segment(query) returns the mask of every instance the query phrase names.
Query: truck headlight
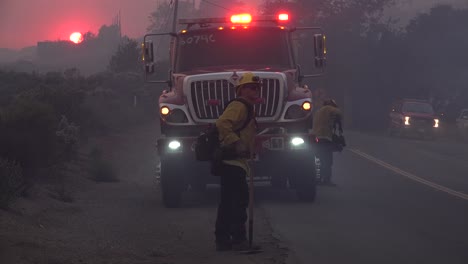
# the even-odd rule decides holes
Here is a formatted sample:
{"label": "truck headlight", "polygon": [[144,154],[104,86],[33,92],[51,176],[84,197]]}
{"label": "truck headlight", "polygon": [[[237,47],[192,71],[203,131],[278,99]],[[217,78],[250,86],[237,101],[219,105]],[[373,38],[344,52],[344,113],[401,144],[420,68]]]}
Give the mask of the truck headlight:
{"label": "truck headlight", "polygon": [[303,145],[305,142],[303,138],[297,137],[295,137],[291,139],[291,144],[296,147]]}
{"label": "truck headlight", "polygon": [[168,145],[169,149],[175,151],[179,149],[180,149],[181,145],[181,143],[179,141],[175,140],[171,141],[170,141]]}
{"label": "truck headlight", "polygon": [[439,119],[434,119],[434,126],[432,127],[437,128],[439,127]]}
{"label": "truck headlight", "polygon": [[166,106],[164,106],[160,108],[160,112],[162,116],[166,116],[169,115],[170,111],[170,109]]}
{"label": "truck headlight", "polygon": [[410,117],[409,116],[405,116],[404,118],[405,122],[404,124],[407,126],[411,125],[410,124]]}

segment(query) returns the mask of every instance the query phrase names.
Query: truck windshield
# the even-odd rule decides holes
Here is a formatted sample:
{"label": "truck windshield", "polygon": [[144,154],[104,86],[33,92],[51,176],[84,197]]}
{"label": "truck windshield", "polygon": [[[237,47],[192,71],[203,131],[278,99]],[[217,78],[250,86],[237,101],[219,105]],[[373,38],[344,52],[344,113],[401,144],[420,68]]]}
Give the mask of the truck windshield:
{"label": "truck windshield", "polygon": [[421,113],[428,114],[434,114],[434,112],[433,108],[430,104],[424,103],[405,103],[402,108],[403,112]]}
{"label": "truck windshield", "polygon": [[214,68],[233,67],[275,68],[286,69],[291,68],[292,63],[290,53],[288,46],[287,32],[278,28],[249,28],[245,29],[241,27],[234,29],[226,28],[222,30],[216,29],[208,29],[185,33],[180,35],[178,46],[178,53],[176,65],[176,72],[182,72]]}

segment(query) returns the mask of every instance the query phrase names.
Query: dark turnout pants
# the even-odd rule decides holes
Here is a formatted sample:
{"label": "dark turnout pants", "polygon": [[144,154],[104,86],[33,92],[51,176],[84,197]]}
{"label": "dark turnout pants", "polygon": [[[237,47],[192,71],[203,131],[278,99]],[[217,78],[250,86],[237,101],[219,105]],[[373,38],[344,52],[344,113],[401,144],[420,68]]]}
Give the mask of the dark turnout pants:
{"label": "dark turnout pants", "polygon": [[320,173],[322,177],[322,179],[325,183],[330,182],[332,174],[333,156],[334,143],[328,140],[324,139],[320,139],[320,140],[316,146],[316,157],[321,160],[320,161]]}
{"label": "dark turnout pants", "polygon": [[223,244],[238,243],[246,240],[246,232],[247,210],[249,194],[245,170],[241,167],[223,164],[220,171],[221,178],[220,197],[220,202],[218,208],[215,231],[216,243]]}

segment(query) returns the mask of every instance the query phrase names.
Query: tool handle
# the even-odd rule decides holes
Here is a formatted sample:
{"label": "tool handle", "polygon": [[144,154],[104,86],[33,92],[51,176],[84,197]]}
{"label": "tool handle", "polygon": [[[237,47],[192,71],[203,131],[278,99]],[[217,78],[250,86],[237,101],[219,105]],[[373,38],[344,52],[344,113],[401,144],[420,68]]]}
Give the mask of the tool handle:
{"label": "tool handle", "polygon": [[253,182],[254,177],[253,172],[253,167],[251,163],[249,174],[249,230],[248,228],[249,236],[249,244],[250,248],[252,246],[253,238],[253,223],[254,215],[253,217],[254,211],[253,213],[254,193],[254,184],[253,186],[254,180]]}

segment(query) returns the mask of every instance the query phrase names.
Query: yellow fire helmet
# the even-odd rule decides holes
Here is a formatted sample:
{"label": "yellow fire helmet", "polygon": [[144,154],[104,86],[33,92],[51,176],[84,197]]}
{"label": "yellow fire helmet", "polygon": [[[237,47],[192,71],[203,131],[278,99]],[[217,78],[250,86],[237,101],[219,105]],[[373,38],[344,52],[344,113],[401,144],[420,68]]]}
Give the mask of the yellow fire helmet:
{"label": "yellow fire helmet", "polygon": [[245,72],[240,79],[238,84],[236,88],[236,92],[239,92],[239,88],[244,85],[246,84],[253,83],[260,85],[261,85],[260,79],[259,76],[255,76],[252,72]]}

